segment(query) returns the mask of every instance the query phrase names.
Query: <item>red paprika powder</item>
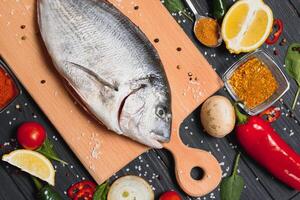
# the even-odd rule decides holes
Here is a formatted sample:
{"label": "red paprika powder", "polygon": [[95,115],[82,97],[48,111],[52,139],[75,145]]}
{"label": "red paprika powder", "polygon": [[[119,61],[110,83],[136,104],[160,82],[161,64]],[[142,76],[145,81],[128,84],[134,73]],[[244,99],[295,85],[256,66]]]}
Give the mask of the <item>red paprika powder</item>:
{"label": "red paprika powder", "polygon": [[5,107],[17,96],[18,92],[17,93],[17,88],[13,80],[10,76],[5,70],[0,67],[0,111]]}

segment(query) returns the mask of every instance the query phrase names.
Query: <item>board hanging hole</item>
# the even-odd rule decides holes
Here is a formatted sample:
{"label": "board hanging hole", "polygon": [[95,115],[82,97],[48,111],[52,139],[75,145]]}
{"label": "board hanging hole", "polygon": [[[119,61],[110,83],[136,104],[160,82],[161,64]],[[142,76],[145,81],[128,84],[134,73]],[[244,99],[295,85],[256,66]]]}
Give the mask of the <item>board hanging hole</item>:
{"label": "board hanging hole", "polygon": [[46,82],[46,80],[41,80],[40,82],[41,84],[45,84]]}
{"label": "board hanging hole", "polygon": [[154,41],[155,43],[159,43],[159,39],[157,38],[155,38]]}
{"label": "board hanging hole", "polygon": [[25,29],[26,27],[26,25],[21,25],[20,27],[21,29]]}
{"label": "board hanging hole", "polygon": [[199,167],[196,167],[192,168],[192,169],[190,173],[191,177],[195,180],[199,180],[203,179],[205,173],[203,169]]}
{"label": "board hanging hole", "polygon": [[182,48],[181,47],[177,47],[176,49],[178,52],[182,51]]}
{"label": "board hanging hole", "polygon": [[135,7],[134,5],[134,10],[138,10],[139,8],[140,7],[136,5]]}
{"label": "board hanging hole", "polygon": [[26,40],[27,37],[25,35],[21,37],[21,40]]}
{"label": "board hanging hole", "polygon": [[180,67],[182,66],[178,65],[175,67],[179,70],[182,68]]}

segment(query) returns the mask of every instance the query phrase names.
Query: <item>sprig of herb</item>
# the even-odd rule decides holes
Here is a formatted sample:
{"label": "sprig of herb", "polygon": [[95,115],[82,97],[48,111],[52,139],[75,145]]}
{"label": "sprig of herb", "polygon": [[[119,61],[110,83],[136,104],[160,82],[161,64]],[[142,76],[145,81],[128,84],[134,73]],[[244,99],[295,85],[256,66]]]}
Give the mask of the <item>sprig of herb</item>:
{"label": "sprig of herb", "polygon": [[110,183],[106,182],[102,184],[98,186],[97,185],[96,192],[94,193],[93,200],[105,200],[107,199],[107,195],[109,190],[109,184]]}
{"label": "sprig of herb", "polygon": [[240,157],[240,153],[239,153],[236,158],[236,159],[233,171],[231,176],[227,177],[226,177],[222,180],[220,188],[221,190],[221,199],[224,200],[239,200],[243,189],[244,187],[244,181],[242,177],[238,175],[238,174],[237,170]]}
{"label": "sprig of herb", "polygon": [[58,157],[57,153],[54,150],[54,146],[52,142],[47,138],[46,139],[42,146],[38,149],[36,151],[42,154],[49,159],[51,159],[62,163],[63,164],[67,165],[68,163],[64,161],[59,158]]}
{"label": "sprig of herb", "polygon": [[297,100],[299,96],[300,92],[300,51],[295,50],[298,48],[300,49],[300,44],[298,43],[294,43],[292,44],[291,44],[288,50],[285,60],[286,70],[289,75],[290,76],[296,81],[298,85],[298,89],[293,101],[292,110],[294,110],[296,106]]}
{"label": "sprig of herb", "polygon": [[181,13],[191,21],[193,21],[192,17],[189,15],[188,14],[185,10],[184,4],[183,4],[181,0],[164,0],[164,4],[169,11],[169,12],[174,13],[176,12]]}

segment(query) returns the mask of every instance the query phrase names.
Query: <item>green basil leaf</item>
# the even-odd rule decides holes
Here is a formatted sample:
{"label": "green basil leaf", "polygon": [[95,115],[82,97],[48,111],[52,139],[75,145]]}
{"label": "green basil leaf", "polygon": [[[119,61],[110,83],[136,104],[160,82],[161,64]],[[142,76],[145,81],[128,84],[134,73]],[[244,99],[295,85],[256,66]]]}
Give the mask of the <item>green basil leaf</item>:
{"label": "green basil leaf", "polygon": [[98,186],[97,185],[96,192],[94,193],[93,200],[105,200],[107,199],[107,195],[109,190],[109,184],[110,183],[106,182],[102,184]]}
{"label": "green basil leaf", "polygon": [[285,59],[285,63],[286,67],[285,68],[288,74],[300,85],[300,52],[298,51],[292,50],[295,48],[300,48],[300,44],[298,43],[293,43],[293,44],[289,46],[287,54]]}
{"label": "green basil leaf", "polygon": [[57,154],[54,150],[54,146],[52,142],[47,138],[46,139],[42,146],[38,149],[36,151],[42,154],[49,159],[51,159],[62,163],[63,164],[67,165],[68,163],[60,159]]}
{"label": "green basil leaf", "polygon": [[[285,69],[288,74],[297,82],[298,86],[298,90],[294,98],[293,104],[292,107],[293,111],[295,109],[297,100],[300,93],[300,43],[294,43],[289,46],[287,54],[285,58],[285,65],[286,65]],[[296,50],[297,49],[299,50]]]}
{"label": "green basil leaf", "polygon": [[184,6],[182,2],[180,1],[182,0],[165,0],[164,3],[164,4],[169,11],[172,12],[178,12],[184,10]]}
{"label": "green basil leaf", "polygon": [[224,178],[222,181],[221,186],[221,199],[224,200],[239,200],[244,186],[244,181],[242,177],[234,175],[234,176]]}
{"label": "green basil leaf", "polygon": [[236,159],[232,175],[230,177],[226,177],[222,180],[220,188],[221,190],[221,200],[239,200],[244,187],[244,181],[242,177],[238,175],[237,170],[238,165],[240,157],[240,155],[239,153]]}
{"label": "green basil leaf", "polygon": [[193,21],[193,20],[190,15],[189,16],[185,10],[184,4],[183,4],[182,0],[164,0],[164,4],[165,6],[171,13],[180,12],[186,17],[190,20]]}

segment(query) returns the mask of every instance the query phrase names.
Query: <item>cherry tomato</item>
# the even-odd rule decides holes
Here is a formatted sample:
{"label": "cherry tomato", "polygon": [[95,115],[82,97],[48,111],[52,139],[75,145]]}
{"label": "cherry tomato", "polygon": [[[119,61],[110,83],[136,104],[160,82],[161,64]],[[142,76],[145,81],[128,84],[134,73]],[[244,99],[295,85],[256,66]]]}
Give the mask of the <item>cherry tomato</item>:
{"label": "cherry tomato", "polygon": [[[88,189],[92,189],[88,191],[92,191],[92,195],[95,192],[96,188],[96,184],[93,182],[86,180],[73,184],[70,188],[69,188],[67,192],[69,198],[70,197],[72,199],[76,197],[77,194],[83,190]],[[79,195],[83,195],[82,193]]]}
{"label": "cherry tomato", "polygon": [[159,200],[181,200],[181,198],[179,194],[177,192],[173,191],[169,191],[164,193],[160,196]]}
{"label": "cherry tomato", "polygon": [[46,131],[42,125],[36,122],[27,122],[25,123],[24,123],[18,128],[17,133],[17,139],[19,143],[23,148],[31,150],[34,150],[40,147],[44,142],[46,138]]}
{"label": "cherry tomato", "polygon": [[266,117],[267,121],[271,123],[272,122],[276,121],[281,115],[280,109],[281,108],[272,106],[270,107],[258,115],[261,117],[267,116]]}
{"label": "cherry tomato", "polygon": [[74,198],[72,199],[75,200],[92,200],[93,198],[93,194],[94,196],[95,189],[89,188],[85,188],[81,190],[76,193]]}

